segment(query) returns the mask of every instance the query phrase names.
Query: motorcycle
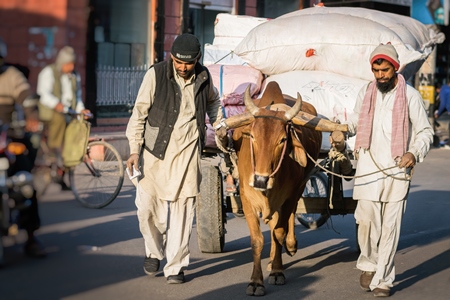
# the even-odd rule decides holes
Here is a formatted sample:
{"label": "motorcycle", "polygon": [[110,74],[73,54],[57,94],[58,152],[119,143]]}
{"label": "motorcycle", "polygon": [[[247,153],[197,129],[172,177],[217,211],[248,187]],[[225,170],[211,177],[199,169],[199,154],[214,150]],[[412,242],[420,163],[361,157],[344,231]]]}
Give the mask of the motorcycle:
{"label": "motorcycle", "polygon": [[16,169],[15,164],[19,155],[26,155],[27,147],[17,139],[11,138],[11,132],[17,133],[20,132],[20,127],[15,127],[13,123],[11,126],[4,124],[0,124],[0,198],[1,202],[0,209],[0,267],[5,263],[4,252],[3,237],[8,236],[16,236],[19,232],[19,217],[21,212],[28,209],[32,203],[31,199],[35,192],[33,185],[33,177],[30,172]]}

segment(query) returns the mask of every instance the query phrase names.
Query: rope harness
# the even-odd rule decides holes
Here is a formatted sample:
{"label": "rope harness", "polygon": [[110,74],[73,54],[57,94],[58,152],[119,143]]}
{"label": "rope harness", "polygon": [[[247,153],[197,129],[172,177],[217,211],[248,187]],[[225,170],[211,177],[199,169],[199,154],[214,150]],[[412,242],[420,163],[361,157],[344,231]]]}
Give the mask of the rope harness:
{"label": "rope harness", "polygon": [[[360,178],[372,175],[381,172],[385,175],[392,178],[397,180],[410,181],[412,177],[413,173],[413,169],[411,169],[410,175],[407,171],[404,178],[394,176],[385,172],[386,171],[397,167],[396,165],[391,167],[384,168],[384,169],[379,166],[376,162],[370,150],[366,150],[368,151],[373,162],[378,169],[378,171],[373,172],[362,175],[356,176],[349,176],[336,173],[331,171],[324,167],[308,153],[306,152],[309,159],[313,162],[315,166],[320,168],[326,173],[328,173],[338,177],[351,180],[351,179]],[[331,157],[333,163],[343,158],[337,153],[334,157]],[[300,141],[298,136],[295,130],[291,128],[296,139]],[[336,151],[335,152],[342,154],[340,152]]]}
{"label": "rope harness", "polygon": [[[370,150],[366,150],[368,151],[373,162],[378,169],[379,170],[373,172],[361,175],[355,176],[344,175],[333,172],[323,166],[316,160],[307,152],[306,153],[307,157],[313,162],[315,167],[320,168],[323,172],[348,180],[369,176],[380,172],[387,176],[397,180],[407,181],[411,181],[414,171],[413,167],[405,172],[405,177],[400,177],[396,176],[386,173],[386,171],[397,167],[396,165],[391,167],[383,168],[380,167],[375,160]],[[220,150],[225,153],[230,155],[230,159],[236,172],[233,176],[237,180],[239,176],[237,172],[237,155],[229,138],[228,148],[223,147],[221,143],[218,140],[217,136],[215,136],[217,145]],[[293,126],[287,126],[287,130],[290,130],[298,141],[300,140]],[[334,162],[339,162],[339,160],[343,158],[338,154],[337,154],[329,158]],[[252,166],[254,169],[253,154],[253,150],[252,143],[250,143],[252,160]],[[282,156],[283,158],[285,153],[287,143],[285,143]],[[308,177],[300,184],[304,184],[308,180],[309,176]],[[276,170],[277,172],[281,164],[281,159]],[[276,172],[273,172],[270,176],[272,177]],[[334,152],[342,154],[337,151]]]}
{"label": "rope harness", "polygon": [[[319,162],[309,155],[309,153],[306,153],[308,157],[315,165],[316,166],[325,172],[341,178],[347,179],[352,180],[350,179],[360,178],[372,175],[380,172],[387,176],[397,180],[407,181],[411,181],[413,173],[413,169],[412,168],[410,174],[407,172],[405,172],[405,176],[404,178],[395,176],[387,173],[385,171],[395,168],[397,168],[397,166],[388,167],[383,169],[377,164],[373,157],[371,152],[368,150],[371,158],[373,162],[378,169],[378,171],[356,176],[349,176],[336,173],[329,170],[322,166]],[[336,160],[332,158],[333,162],[336,162]]]}
{"label": "rope harness", "polygon": [[[288,142],[288,139],[285,139],[281,155],[278,164],[276,168],[269,176],[269,178],[273,178],[280,168],[285,155]],[[250,142],[250,150],[252,169],[252,173],[254,176],[255,172],[255,166],[254,157],[253,144],[251,140]],[[291,123],[289,122],[285,126],[286,130],[285,131],[288,136],[291,127]],[[262,117],[268,118],[272,118],[281,119],[277,117],[269,116],[258,116],[255,118],[264,118]],[[254,123],[253,122],[252,127],[253,128],[254,127]]]}

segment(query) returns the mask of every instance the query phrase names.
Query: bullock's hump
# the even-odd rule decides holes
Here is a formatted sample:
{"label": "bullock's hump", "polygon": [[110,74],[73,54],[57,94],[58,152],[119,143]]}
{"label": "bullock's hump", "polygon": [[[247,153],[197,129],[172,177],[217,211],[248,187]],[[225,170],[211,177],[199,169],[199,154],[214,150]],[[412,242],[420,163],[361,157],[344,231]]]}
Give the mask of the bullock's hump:
{"label": "bullock's hump", "polygon": [[279,103],[285,103],[285,101],[281,90],[277,82],[273,81],[272,81],[270,82],[269,82],[265,89],[263,94],[258,104],[257,103],[258,107],[264,107],[272,104]]}

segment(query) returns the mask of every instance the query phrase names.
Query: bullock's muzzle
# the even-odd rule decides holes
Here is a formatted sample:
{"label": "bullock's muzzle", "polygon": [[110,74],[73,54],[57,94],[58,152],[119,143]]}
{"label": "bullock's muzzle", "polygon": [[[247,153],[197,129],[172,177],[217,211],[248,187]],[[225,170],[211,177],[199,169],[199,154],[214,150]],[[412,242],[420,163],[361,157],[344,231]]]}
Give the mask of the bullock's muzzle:
{"label": "bullock's muzzle", "polygon": [[269,178],[269,176],[266,176],[254,175],[254,179],[253,186],[255,189],[263,190],[263,191],[267,190]]}

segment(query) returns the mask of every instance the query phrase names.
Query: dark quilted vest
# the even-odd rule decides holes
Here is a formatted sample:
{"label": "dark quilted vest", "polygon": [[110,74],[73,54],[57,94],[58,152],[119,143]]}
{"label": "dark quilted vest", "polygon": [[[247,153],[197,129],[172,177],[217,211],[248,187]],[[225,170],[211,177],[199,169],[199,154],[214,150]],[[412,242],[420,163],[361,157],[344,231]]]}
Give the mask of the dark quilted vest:
{"label": "dark quilted vest", "polygon": [[[156,85],[154,97],[154,102],[149,111],[145,130],[148,130],[148,125],[159,129],[153,148],[147,147],[151,143],[147,139],[147,135],[144,135],[144,148],[158,158],[162,160],[165,156],[165,152],[173,130],[173,127],[177,120],[179,114],[181,99],[181,92],[179,87],[175,80],[173,70],[172,61],[170,58],[166,61],[158,63],[152,66],[155,70],[156,76]],[[211,81],[208,69],[197,63],[195,67],[196,78],[194,85],[195,113],[199,135],[199,149],[201,154],[205,141],[206,135],[206,127],[205,122],[206,108]]]}

